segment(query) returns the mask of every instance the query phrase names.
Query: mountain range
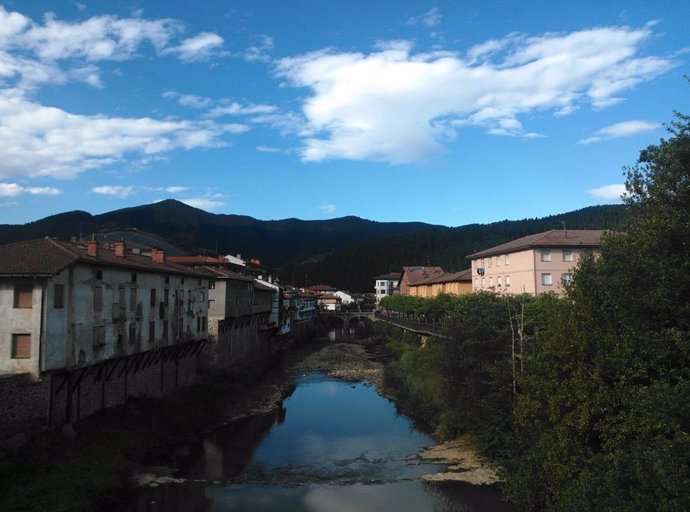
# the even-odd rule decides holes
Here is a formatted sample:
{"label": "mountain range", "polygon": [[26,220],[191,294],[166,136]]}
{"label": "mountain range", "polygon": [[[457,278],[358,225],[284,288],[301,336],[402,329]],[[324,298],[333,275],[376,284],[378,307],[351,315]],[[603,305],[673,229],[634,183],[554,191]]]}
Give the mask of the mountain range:
{"label": "mountain range", "polygon": [[327,220],[307,221],[294,218],[264,221],[241,215],[213,214],[172,199],[95,215],[82,211],[65,212],[22,225],[0,225],[0,244],[48,236],[64,239],[77,238],[86,239],[95,234],[101,239],[126,239],[134,242],[161,247],[171,254],[236,254],[259,259],[265,265],[277,270],[282,281],[300,285],[324,282],[343,289],[362,292],[371,291],[375,275],[401,270],[403,265],[440,265],[447,271],[456,271],[467,267],[466,256],[471,253],[528,234],[566,226],[572,229],[622,229],[625,224],[625,208],[619,205],[597,206],[544,218],[469,225],[454,228],[417,222],[377,222],[351,216]]}

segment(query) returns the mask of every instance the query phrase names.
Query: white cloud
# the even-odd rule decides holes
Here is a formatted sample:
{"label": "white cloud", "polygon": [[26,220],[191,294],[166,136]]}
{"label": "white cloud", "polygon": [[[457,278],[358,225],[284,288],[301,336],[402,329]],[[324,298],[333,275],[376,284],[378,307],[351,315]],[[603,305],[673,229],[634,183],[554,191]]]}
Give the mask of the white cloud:
{"label": "white cloud", "polygon": [[14,197],[25,194],[32,195],[43,195],[52,196],[59,195],[62,193],[59,189],[52,187],[25,187],[16,183],[0,183],[0,197]]}
{"label": "white cloud", "polygon": [[249,62],[269,62],[271,59],[270,53],[273,49],[274,45],[273,39],[267,35],[260,35],[255,37],[257,44],[251,46],[244,51],[243,58]]}
{"label": "white cloud", "polygon": [[624,184],[612,184],[593,189],[588,191],[590,195],[598,199],[602,199],[608,201],[616,201],[620,202],[622,196],[626,193],[626,189]]}
{"label": "white cloud", "polygon": [[179,194],[179,193],[187,191],[190,187],[180,186],[171,186],[164,189],[167,192],[171,194]]}
{"label": "white cloud", "polygon": [[336,205],[334,204],[326,204],[328,205],[323,205],[319,206],[319,210],[324,214],[327,215],[335,213],[336,209]]}
{"label": "white cloud", "polygon": [[201,209],[207,211],[212,211],[216,210],[225,205],[223,201],[218,200],[219,197],[223,197],[219,194],[215,194],[202,197],[190,198],[181,198],[178,200],[190,206]]}
{"label": "white cloud", "polygon": [[178,54],[182,60],[188,62],[193,61],[208,60],[219,48],[223,46],[224,40],[215,33],[203,32],[194,37],[183,40],[179,46],[171,49],[171,52]]}
{"label": "white cloud", "polygon": [[92,188],[90,192],[101,195],[112,196],[120,198],[125,198],[131,195],[135,190],[135,186],[107,186],[97,186]]}
{"label": "white cloud", "polygon": [[149,118],[119,118],[100,115],[90,116],[72,114],[57,108],[47,107],[14,95],[0,93],[0,140],[4,141],[0,149],[0,179],[16,176],[28,177],[47,176],[66,179],[73,178],[82,171],[97,168],[133,157],[150,157],[176,149],[206,148],[223,146],[222,136],[226,133],[242,133],[250,128],[243,125],[221,125],[206,121],[162,121]]}
{"label": "white cloud", "polygon": [[245,115],[268,114],[273,113],[277,111],[277,107],[270,105],[256,104],[242,105],[236,102],[232,102],[213,108],[208,115],[210,117],[217,117],[229,115]]}
{"label": "white cloud", "polygon": [[256,150],[260,152],[267,153],[278,153],[282,152],[282,150],[277,148],[265,146],[259,145],[261,146],[256,146]]}
{"label": "white cloud", "polygon": [[442,15],[438,8],[434,7],[425,13],[419,16],[409,18],[404,24],[413,25],[422,24],[429,28],[431,28],[441,23]]}
{"label": "white cloud", "polygon": [[470,50],[466,59],[450,54],[412,54],[410,43],[389,45],[371,53],[340,53],[324,50],[281,60],[277,63],[277,74],[293,86],[309,90],[302,106],[306,127],[303,132],[302,160],[321,161],[334,158],[383,161],[396,164],[420,161],[443,148],[443,143],[454,138],[461,127],[470,125],[481,126],[491,134],[530,137],[540,136],[523,128],[521,117],[540,110],[550,112],[555,116],[563,116],[588,103],[594,108],[603,108],[621,99],[618,95],[639,83],[653,78],[676,65],[670,58],[639,55],[641,44],[653,34],[649,25],[642,28],[614,27],[598,28],[565,34],[546,34],[538,37],[510,34],[502,40],[489,41]]}
{"label": "white cloud", "polygon": [[212,105],[213,101],[209,98],[199,96],[190,94],[184,94],[173,91],[167,91],[163,93],[163,97],[167,99],[172,99],[176,101],[181,105],[199,109],[205,109]]}
{"label": "white cloud", "polygon": [[626,137],[648,132],[653,131],[661,127],[661,123],[650,121],[632,120],[611,125],[598,130],[595,134],[587,138],[582,139],[577,143],[585,145],[612,138]]}

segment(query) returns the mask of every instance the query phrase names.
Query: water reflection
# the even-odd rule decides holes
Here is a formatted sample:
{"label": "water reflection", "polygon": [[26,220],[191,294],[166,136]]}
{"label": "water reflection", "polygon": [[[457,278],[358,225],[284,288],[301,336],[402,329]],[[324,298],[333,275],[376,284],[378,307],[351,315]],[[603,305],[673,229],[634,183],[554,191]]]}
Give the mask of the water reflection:
{"label": "water reflection", "polygon": [[404,512],[507,511],[514,509],[502,503],[495,489],[456,486],[443,487],[424,485],[418,476],[441,469],[420,461],[416,455],[420,448],[434,443],[431,438],[415,429],[409,418],[396,414],[394,406],[365,384],[350,384],[328,378],[321,374],[307,374],[297,378],[294,393],[284,401],[284,406],[271,413],[253,417],[219,429],[194,448],[178,476],[188,479],[181,485],[164,485],[140,494],[131,510],[136,512],[209,511],[285,511],[334,512],[393,510]]}

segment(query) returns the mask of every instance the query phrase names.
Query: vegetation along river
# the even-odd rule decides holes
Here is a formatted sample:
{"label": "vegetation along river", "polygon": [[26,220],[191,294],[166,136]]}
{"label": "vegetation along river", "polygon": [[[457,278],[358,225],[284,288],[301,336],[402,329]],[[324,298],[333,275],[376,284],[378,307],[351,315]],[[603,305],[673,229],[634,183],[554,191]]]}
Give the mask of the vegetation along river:
{"label": "vegetation along river", "polygon": [[442,467],[419,457],[420,450],[436,443],[410,419],[397,412],[394,404],[376,391],[380,380],[380,364],[372,360],[361,345],[350,343],[330,343],[321,350],[294,364],[288,376],[287,396],[281,396],[276,403],[264,402],[264,413],[257,409],[208,433],[199,443],[182,450],[178,467],[171,477],[141,475],[144,485],[131,502],[131,512],[224,511],[401,511],[513,511],[513,507],[501,501],[499,491],[492,486],[476,486],[458,483],[425,483],[421,476],[444,471]]}

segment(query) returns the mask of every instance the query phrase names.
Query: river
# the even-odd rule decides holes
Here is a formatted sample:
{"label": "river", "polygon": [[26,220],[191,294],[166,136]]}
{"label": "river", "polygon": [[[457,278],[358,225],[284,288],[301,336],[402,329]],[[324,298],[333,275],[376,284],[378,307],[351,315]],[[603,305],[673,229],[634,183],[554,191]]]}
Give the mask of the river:
{"label": "river", "polygon": [[422,461],[417,455],[421,448],[436,444],[431,437],[419,429],[411,419],[397,412],[393,403],[378,394],[374,386],[367,382],[346,382],[317,371],[302,370],[292,376],[292,392],[271,412],[247,417],[218,428],[207,435],[198,443],[183,451],[173,480],[142,489],[134,498],[129,511],[134,512],[211,512],[242,511],[309,512],[394,511],[398,512],[511,511],[516,509],[501,501],[498,491],[492,487],[478,487],[465,484],[442,485],[422,483],[420,476],[444,469]]}

